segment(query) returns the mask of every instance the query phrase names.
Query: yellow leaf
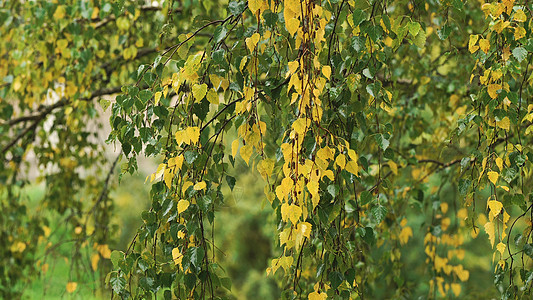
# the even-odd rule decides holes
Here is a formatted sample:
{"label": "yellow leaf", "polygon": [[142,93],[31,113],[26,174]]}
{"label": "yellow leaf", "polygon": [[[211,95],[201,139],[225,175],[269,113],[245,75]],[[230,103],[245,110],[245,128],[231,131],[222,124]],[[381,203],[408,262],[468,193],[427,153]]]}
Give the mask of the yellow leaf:
{"label": "yellow leaf", "polygon": [[173,247],[172,254],[173,260],[175,264],[181,266],[181,261],[182,263],[183,256],[180,251],[178,247],[174,248]]}
{"label": "yellow leaf", "polygon": [[210,89],[207,94],[207,99],[211,104],[218,105],[219,103],[219,99],[218,95],[215,90],[211,89]]}
{"label": "yellow leaf", "polygon": [[198,142],[199,140],[200,133],[200,129],[197,127],[188,127],[185,131],[185,135],[187,140],[191,143],[194,144]]}
{"label": "yellow leaf", "polygon": [[448,210],[448,203],[443,202],[443,203],[440,204],[440,207],[443,214],[445,214]]}
{"label": "yellow leaf", "polygon": [[245,145],[240,148],[240,154],[244,161],[248,164],[249,164],[249,160],[253,152],[253,147],[249,145]]}
{"label": "yellow leaf", "polygon": [[172,182],[174,176],[173,169],[167,168],[166,170],[165,168],[163,179],[166,185],[170,190]]}
{"label": "yellow leaf", "polygon": [[519,10],[516,10],[513,17],[514,21],[519,22],[526,22],[527,18],[526,15],[522,9],[517,9]]}
{"label": "yellow leaf", "polygon": [[66,13],[66,9],[64,5],[59,5],[56,9],[53,15],[54,19],[63,19]]}
{"label": "yellow leaf", "polygon": [[494,246],[495,237],[495,233],[494,224],[491,222],[487,222],[484,226],[485,230],[487,233],[489,237],[490,242],[492,247]]}
{"label": "yellow leaf", "polygon": [[501,172],[503,169],[503,159],[499,157],[498,156],[495,160],[495,162]]}
{"label": "yellow leaf", "polygon": [[187,191],[187,189],[191,186],[193,186],[193,183],[191,181],[187,181],[183,184],[182,189],[183,191]]}
{"label": "yellow leaf", "polygon": [[318,291],[317,291],[310,293],[308,296],[308,300],[323,300],[327,299],[327,295],[326,293],[322,293]]}
{"label": "yellow leaf", "polygon": [[189,206],[189,204],[190,204],[188,200],[179,200],[177,206],[178,214],[180,214],[186,210]]}
{"label": "yellow leaf", "polygon": [[515,28],[515,31],[514,36],[515,40],[518,40],[522,38],[526,35],[526,30],[522,27],[519,26]]}
{"label": "yellow leaf", "polygon": [[479,43],[480,48],[483,52],[488,53],[488,52],[490,48],[490,43],[488,39],[481,39],[480,38]]}
{"label": "yellow leaf", "polygon": [[397,165],[394,161],[390,160],[388,163],[391,170],[394,175],[397,175],[398,173],[398,169]]}
{"label": "yellow leaf", "polygon": [[202,190],[206,187],[206,183],[203,181],[196,183],[193,188],[198,191],[198,190]]}
{"label": "yellow leaf", "polygon": [[322,72],[324,76],[328,79],[330,79],[331,73],[331,67],[328,65],[322,67]]}
{"label": "yellow leaf", "polygon": [[354,161],[348,161],[346,165],[346,166],[345,170],[355,175],[358,175],[358,172],[359,168],[356,162]]}
{"label": "yellow leaf", "polygon": [[487,202],[487,206],[488,206],[490,210],[490,214],[495,217],[500,213],[503,207],[503,204],[500,202],[496,200],[490,200]]}
{"label": "yellow leaf", "polygon": [[469,271],[464,269],[462,265],[458,265],[453,267],[454,271],[460,280],[463,282],[467,281],[469,277]]}
{"label": "yellow leaf", "polygon": [[344,169],[346,165],[346,158],[344,154],[339,154],[336,158],[335,163],[342,169]]}
{"label": "yellow leaf", "polygon": [[66,291],[69,293],[73,293],[77,288],[77,282],[68,282],[66,286]]}
{"label": "yellow leaf", "polygon": [[96,271],[98,267],[98,263],[100,259],[100,256],[96,253],[94,253],[91,257],[91,266],[93,271]]}
{"label": "yellow leaf", "polygon": [[289,73],[291,74],[295,73],[299,66],[299,62],[296,60],[288,63]]}
{"label": "yellow leaf", "polygon": [[162,94],[162,92],[156,92],[154,97],[155,103],[155,105],[159,105],[158,104],[161,98]]}
{"label": "yellow leaf", "polygon": [[247,46],[250,52],[253,52],[260,39],[260,37],[259,33],[254,33],[253,35],[245,40]]}
{"label": "yellow leaf", "polygon": [[330,148],[326,146],[327,147],[321,148],[321,149],[317,151],[317,157],[323,160],[333,160],[334,157],[333,156],[334,152]]}
{"label": "yellow leaf", "polygon": [[177,130],[175,134],[175,138],[178,145],[180,145],[185,142],[189,142],[186,139],[185,131],[183,130]]}
{"label": "yellow leaf", "polygon": [[408,242],[409,238],[413,236],[412,228],[408,226],[403,228],[402,229],[400,233],[399,238],[401,244],[404,245]]}
{"label": "yellow leaf", "polygon": [[273,171],[275,162],[271,159],[267,158],[263,160],[262,160],[258,163],[257,168],[260,174],[266,179],[266,178],[271,176]]}
{"label": "yellow leaf", "polygon": [[319,189],[319,185],[317,181],[311,180],[306,184],[307,188],[311,194],[312,195],[314,196],[318,194]]}
{"label": "yellow leaf", "polygon": [[506,250],[506,245],[504,243],[500,242],[496,247],[497,251],[499,251],[501,255],[503,255],[505,250]]}
{"label": "yellow leaf", "polygon": [[[280,211],[281,215],[283,221],[287,221],[289,218],[289,204],[285,202],[285,203],[282,204],[281,207]],[[280,198],[280,200],[282,199],[284,198]],[[279,194],[278,197],[279,199]]]}
{"label": "yellow leaf", "polygon": [[510,130],[510,119],[507,117],[505,117],[499,121],[496,122],[496,125],[501,128],[505,130]]}
{"label": "yellow leaf", "polygon": [[490,181],[494,184],[496,184],[497,181],[499,177],[499,174],[498,173],[493,171],[489,171],[487,174],[488,177]]}
{"label": "yellow leaf", "polygon": [[435,257],[434,264],[435,268],[437,271],[442,270],[446,265],[447,267],[448,259],[446,258],[442,258],[437,255]]}
{"label": "yellow leaf", "polygon": [[99,13],[99,9],[98,7],[94,7],[91,15],[91,19],[95,19],[98,18]]}
{"label": "yellow leaf", "polygon": [[281,183],[276,189],[276,197],[277,195],[279,199],[281,202],[292,189],[294,185],[294,183],[292,179],[288,177],[285,177],[281,182]]}
{"label": "yellow leaf", "polygon": [[236,139],[232,142],[231,150],[232,148],[232,156],[235,158],[237,154],[239,146],[239,141],[240,140]]}
{"label": "yellow leaf", "polygon": [[479,48],[479,46],[476,46],[477,40],[478,42],[479,36],[477,35],[470,35],[469,42],[468,50],[472,53],[476,52]]}
{"label": "yellow leaf", "polygon": [[255,14],[256,16],[257,11],[261,8],[262,4],[262,0],[249,0],[248,3],[248,7],[254,16]]}
{"label": "yellow leaf", "polygon": [[457,298],[460,295],[461,291],[461,285],[458,283],[452,283],[451,286],[452,291]]}
{"label": "yellow leaf", "polygon": [[298,118],[292,125],[292,127],[297,134],[299,135],[303,135],[306,129],[306,119],[304,118]]}
{"label": "yellow leaf", "polygon": [[312,226],[310,223],[306,222],[301,222],[300,224],[299,222],[296,229],[297,233],[298,233],[307,238],[310,238],[310,235],[312,230]]}
{"label": "yellow leaf", "polygon": [[510,188],[509,190],[509,187],[505,186],[497,186],[499,187],[506,191],[507,192],[509,192]]}
{"label": "yellow leaf", "polygon": [[490,84],[487,89],[489,96],[493,99],[497,98],[498,96],[498,90],[499,90],[503,87],[499,84]]}
{"label": "yellow leaf", "polygon": [[300,21],[296,18],[292,18],[288,20],[286,20],[286,27],[288,31],[291,36],[295,34],[298,29],[300,25]]}
{"label": "yellow leaf", "polygon": [[298,206],[294,204],[291,204],[288,208],[288,216],[290,220],[293,225],[297,224],[298,221],[302,214],[302,209]]}
{"label": "yellow leaf", "polygon": [[292,266],[293,262],[293,257],[289,256],[282,256],[278,261],[279,263],[286,273],[289,271],[290,271],[290,267]]}
{"label": "yellow leaf", "polygon": [[101,254],[104,259],[109,259],[111,256],[111,251],[106,243],[102,245],[98,245],[97,247],[97,251]]}
{"label": "yellow leaf", "polygon": [[183,155],[178,155],[180,156],[174,157],[169,159],[167,164],[169,169],[170,168],[176,167],[177,169],[181,169],[184,159]]}

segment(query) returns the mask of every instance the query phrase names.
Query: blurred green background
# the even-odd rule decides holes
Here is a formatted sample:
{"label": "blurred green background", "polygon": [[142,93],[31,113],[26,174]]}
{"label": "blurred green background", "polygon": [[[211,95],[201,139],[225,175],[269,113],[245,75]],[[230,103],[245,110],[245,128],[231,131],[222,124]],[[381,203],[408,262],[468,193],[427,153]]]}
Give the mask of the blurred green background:
{"label": "blurred green background", "polygon": [[[264,196],[264,181],[253,166],[249,167],[239,158],[229,172],[238,180],[232,191],[226,184],[223,189],[225,203],[217,209],[214,224],[208,230],[208,235],[213,235],[216,248],[217,261],[232,280],[232,289],[229,297],[235,299],[280,299],[281,291],[276,282],[277,277],[266,276],[266,269],[270,264],[271,259],[281,255],[277,243],[276,223],[272,208]],[[65,228],[63,220],[65,216],[53,215],[49,212],[36,211],[36,213],[47,213],[48,220],[52,220],[50,238],[53,251],[43,251],[38,256],[39,264],[48,263],[48,269],[42,276],[23,287],[24,291],[23,299],[110,299],[110,289],[102,289],[101,282],[111,267],[109,260],[100,261],[98,270],[94,274],[90,268],[72,265],[69,260],[76,244],[67,242],[74,233],[74,228]],[[142,211],[148,209],[150,204],[149,195],[150,183],[145,183],[145,178],[157,168],[158,161],[154,159],[144,159],[139,162],[139,173],[134,176],[124,175],[120,182],[115,175],[111,197],[114,201],[112,227],[116,230],[112,233],[113,241],[109,246],[110,250],[126,250],[142,221],[140,215]],[[426,299],[428,295],[430,274],[426,262],[427,257],[424,251],[424,239],[429,221],[428,214],[422,211],[430,209],[432,201],[448,202],[452,208],[453,201],[457,201],[457,209],[461,208],[461,202],[450,184],[445,184],[438,196],[428,196],[422,204],[413,202],[406,218],[413,231],[413,236],[401,251],[402,277],[407,283],[409,299]],[[462,285],[461,299],[484,299],[499,298],[499,293],[494,286],[492,250],[485,233],[482,229],[477,239],[464,239],[465,258],[461,263],[470,273],[470,280]],[[376,299],[391,299],[396,292],[390,289],[394,284],[385,280],[376,280],[374,288]],[[44,195],[44,186],[37,184],[25,187],[25,192],[33,208],[37,208],[40,200]],[[65,290],[72,274],[78,279],[76,291],[71,294]],[[91,247],[83,244],[87,262],[90,266],[90,256],[96,251]],[[379,262],[385,248],[379,249],[373,253],[373,262]],[[379,270],[383,279],[389,270]],[[441,249],[441,256],[445,256],[448,248]],[[444,180],[437,175],[432,178],[433,181]],[[120,162],[115,174],[119,172]]]}

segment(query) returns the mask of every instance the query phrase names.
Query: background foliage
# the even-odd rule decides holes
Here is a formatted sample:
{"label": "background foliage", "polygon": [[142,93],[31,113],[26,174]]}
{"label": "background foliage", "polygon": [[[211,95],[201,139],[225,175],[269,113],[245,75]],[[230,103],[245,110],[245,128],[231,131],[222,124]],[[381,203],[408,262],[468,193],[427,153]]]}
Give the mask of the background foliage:
{"label": "background foliage", "polygon": [[0,1],[0,159],[0,225],[0,294],[2,298],[52,296],[131,298],[273,298],[474,298],[499,296],[504,299],[531,297],[533,244],[531,240],[531,148],[529,139],[533,120],[531,97],[531,5],[528,1],[306,0],[195,1],[187,0]]}

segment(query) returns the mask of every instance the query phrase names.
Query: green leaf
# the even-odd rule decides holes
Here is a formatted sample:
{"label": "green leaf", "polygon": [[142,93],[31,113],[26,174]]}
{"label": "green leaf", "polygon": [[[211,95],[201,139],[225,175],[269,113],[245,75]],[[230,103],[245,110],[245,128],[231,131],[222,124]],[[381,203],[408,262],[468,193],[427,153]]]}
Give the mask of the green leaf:
{"label": "green leaf", "polygon": [[234,177],[227,175],[226,176],[226,181],[231,190],[233,191],[234,185],[235,187],[236,179]]}
{"label": "green leaf", "polygon": [[106,110],[109,106],[111,102],[108,100],[104,99],[100,99],[99,102],[99,103],[105,113]]}
{"label": "green leaf", "polygon": [[424,48],[425,46],[427,36],[425,31],[424,30],[420,30],[416,37],[414,38],[413,42],[416,46],[420,48]]}
{"label": "green leaf", "polygon": [[334,290],[336,290],[344,280],[344,276],[340,273],[336,271],[335,271],[328,273],[328,280],[329,280],[331,284],[331,288]]}
{"label": "green leaf", "polygon": [[224,278],[220,278],[220,281],[223,287],[230,291],[231,291],[232,283],[231,279],[227,277],[222,277]]}
{"label": "green leaf", "polygon": [[522,47],[516,47],[512,52],[513,56],[520,62],[521,62],[527,57],[528,51]]}
{"label": "green leaf", "polygon": [[124,252],[116,250],[115,250],[111,252],[110,259],[115,269],[117,269],[119,265],[120,262],[124,260]]}
{"label": "green leaf", "polygon": [[367,19],[367,14],[363,11],[359,9],[357,9],[353,12],[352,16],[354,27],[358,26],[364,21]]}
{"label": "green leaf", "polygon": [[413,37],[416,37],[420,31],[421,27],[421,25],[419,23],[415,22],[409,22],[407,26],[409,31]]}
{"label": "green leaf", "polygon": [[185,274],[184,279],[184,283],[187,289],[192,290],[196,284],[196,279],[197,281],[196,275],[193,273],[187,273],[189,274]]}
{"label": "green leaf", "polygon": [[214,42],[217,44],[221,42],[222,40],[226,38],[228,32],[225,26],[224,25],[220,25],[216,27],[214,32],[213,35]]}
{"label": "green leaf", "polygon": [[228,5],[228,10],[230,13],[231,14],[235,16],[239,15],[244,12],[244,11],[247,7],[247,1],[231,1]]}
{"label": "green leaf", "polygon": [[191,257],[191,261],[194,266],[199,269],[201,268],[205,253],[204,249],[201,247],[194,247],[189,249]]}
{"label": "green leaf", "polygon": [[125,278],[121,277],[112,277],[110,280],[110,284],[112,288],[115,293],[121,295],[124,290],[126,285],[126,281]]}
{"label": "green leaf", "polygon": [[362,191],[360,195],[360,206],[363,206],[369,203],[373,200],[373,198],[372,194],[368,191]]}
{"label": "green leaf", "polygon": [[145,104],[152,98],[153,94],[154,93],[150,90],[144,90],[140,92],[139,93],[139,99],[141,100],[143,104]]}
{"label": "green leaf", "polygon": [[382,134],[377,134],[374,136],[376,141],[378,145],[382,150],[386,150],[389,146],[390,144],[389,140],[385,139],[384,135]]}
{"label": "green leaf", "polygon": [[471,180],[467,178],[468,179],[460,179],[459,181],[458,188],[461,195],[466,195],[469,189],[471,184]]}
{"label": "green leaf", "polygon": [[371,213],[374,219],[377,224],[381,223],[385,217],[388,211],[387,210],[384,206],[380,205],[378,205],[371,209]]}

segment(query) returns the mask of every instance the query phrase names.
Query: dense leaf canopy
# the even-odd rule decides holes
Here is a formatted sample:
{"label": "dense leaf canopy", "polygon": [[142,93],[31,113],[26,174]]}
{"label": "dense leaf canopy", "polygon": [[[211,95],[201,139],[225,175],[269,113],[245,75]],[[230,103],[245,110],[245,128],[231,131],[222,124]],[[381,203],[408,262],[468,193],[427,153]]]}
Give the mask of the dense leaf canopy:
{"label": "dense leaf canopy", "polygon": [[[531,297],[533,273],[531,142],[533,107],[531,100],[532,5],[528,1],[396,0],[272,0],[218,1],[180,0],[0,1],[0,157],[3,161],[0,170],[0,295],[7,298],[20,295],[24,282],[48,269],[39,251],[53,252],[56,245],[47,243],[55,231],[44,211],[52,211],[74,230],[68,239],[75,243],[71,262],[94,270],[111,260],[112,270],[102,275],[114,298],[222,298],[230,297],[231,281],[219,261],[224,251],[218,248],[214,233],[219,209],[240,178],[234,166],[243,163],[265,180],[263,206],[272,206],[271,232],[276,233],[273,255],[265,272],[278,283],[284,299],[454,297],[471,296],[465,287],[471,274],[465,264],[465,243],[478,238],[491,247],[485,268],[494,272],[494,283],[503,298]],[[139,156],[155,157],[159,164],[145,180],[151,187],[148,209],[141,214],[143,222],[128,247],[111,251],[113,199],[109,195],[111,179],[137,173]],[[404,249],[414,238],[421,253],[417,281],[407,273]],[[31,210],[23,187],[35,180],[45,182],[45,198]],[[117,158],[107,156],[108,144],[121,151]],[[65,290],[76,291],[75,271]],[[83,249],[92,253],[88,260]]]}

